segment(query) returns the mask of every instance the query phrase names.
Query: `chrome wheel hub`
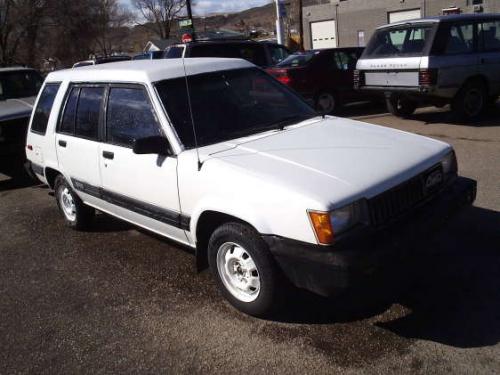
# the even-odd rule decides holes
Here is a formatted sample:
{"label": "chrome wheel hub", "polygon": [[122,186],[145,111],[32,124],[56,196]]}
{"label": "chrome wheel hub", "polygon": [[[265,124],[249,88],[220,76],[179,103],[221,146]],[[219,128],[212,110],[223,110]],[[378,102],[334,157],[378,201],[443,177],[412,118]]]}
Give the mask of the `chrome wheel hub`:
{"label": "chrome wheel hub", "polygon": [[76,219],[76,205],[75,205],[73,197],[70,191],[67,187],[64,187],[60,193],[59,198],[60,205],[64,214],[68,220],[73,221],[77,220]]}
{"label": "chrome wheel hub", "polygon": [[327,114],[332,112],[335,108],[335,98],[330,94],[321,94],[318,99],[318,108],[320,112]]}
{"label": "chrome wheel hub", "polygon": [[226,242],[219,247],[217,254],[217,266],[218,272],[224,285],[229,292],[240,301],[247,302],[252,302],[258,297],[260,290],[260,276],[255,263],[248,252],[238,244],[230,242]]}

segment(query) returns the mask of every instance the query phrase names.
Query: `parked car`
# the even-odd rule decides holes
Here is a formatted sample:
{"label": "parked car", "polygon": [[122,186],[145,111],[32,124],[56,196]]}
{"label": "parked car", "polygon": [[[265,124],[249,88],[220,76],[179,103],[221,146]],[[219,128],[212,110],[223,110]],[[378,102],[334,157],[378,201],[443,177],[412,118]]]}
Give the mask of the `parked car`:
{"label": "parked car", "polygon": [[358,87],[364,90],[385,92],[387,105],[390,112],[398,116],[409,116],[420,104],[432,104],[438,106],[450,104],[452,109],[462,119],[476,119],[490,103],[495,103],[500,93],[500,14],[464,14],[426,18],[396,23],[380,27],[376,30],[357,65],[356,79]]}
{"label": "parked car", "polygon": [[30,116],[32,111],[33,103],[43,82],[43,79],[39,72],[31,68],[17,67],[11,67],[7,68],[0,68],[0,155],[19,153],[23,154],[23,150]]}
{"label": "parked car", "polygon": [[159,59],[163,58],[164,51],[149,51],[151,52],[147,52],[139,54],[138,54],[132,57],[132,60],[150,60]]}
{"label": "parked car", "polygon": [[251,62],[256,65],[262,67],[269,67],[277,64],[286,58],[291,52],[284,46],[279,44],[267,42],[258,42],[247,40],[204,40],[180,44],[176,44],[169,47],[165,50],[164,58],[184,58],[200,57],[241,58]]}
{"label": "parked car", "polygon": [[114,62],[127,61],[133,59],[129,56],[125,55],[115,55],[117,56],[99,57],[94,59],[86,60],[78,62],[73,65],[73,68],[102,64]]}
{"label": "parked car", "polygon": [[421,225],[427,232],[434,220],[446,218],[453,210],[474,200],[476,184],[471,180],[457,177],[457,164],[452,146],[437,140],[347,119],[319,115],[296,94],[251,63],[238,59],[186,59],[184,71],[183,60],[137,61],[50,73],[37,100],[27,139],[27,155],[38,178],[52,188],[62,216],[69,227],[80,229],[89,224],[97,209],[171,239],[194,249],[199,270],[208,264],[223,295],[235,306],[246,313],[262,317],[277,307],[285,294],[283,275],[296,286],[323,295],[336,294],[367,277],[371,280],[373,271],[400,256],[389,241],[412,241]]}
{"label": "parked car", "polygon": [[316,50],[295,53],[290,55],[275,67],[268,68],[267,71],[281,82],[294,89],[313,104],[318,112],[328,114],[335,112],[344,103],[374,99],[375,95],[368,92],[363,92],[354,89],[354,72],[358,58],[362,55],[363,48],[355,48],[343,48]]}

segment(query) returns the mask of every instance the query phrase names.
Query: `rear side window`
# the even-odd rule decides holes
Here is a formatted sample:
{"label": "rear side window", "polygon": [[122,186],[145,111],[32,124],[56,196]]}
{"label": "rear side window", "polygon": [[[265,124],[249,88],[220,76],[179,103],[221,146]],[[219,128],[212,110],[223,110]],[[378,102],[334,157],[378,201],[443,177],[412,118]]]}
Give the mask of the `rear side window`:
{"label": "rear side window", "polygon": [[349,51],[336,51],[335,54],[335,58],[338,70],[354,70],[356,67],[357,60],[358,58],[355,52]]}
{"label": "rear side window", "polygon": [[104,91],[104,87],[81,87],[76,114],[75,129],[75,135],[86,138],[97,140],[98,135],[99,117]]}
{"label": "rear side window", "polygon": [[132,147],[135,140],[152,136],[162,135],[160,128],[149,99],[144,89],[139,87],[135,88],[125,87],[112,87],[110,90],[107,108],[106,122],[107,140],[108,142],[126,147]]}
{"label": "rear side window", "polygon": [[460,54],[469,53],[474,51],[474,26],[471,22],[470,24],[454,25],[450,26],[448,38],[444,51],[445,54]]}
{"label": "rear side window", "polygon": [[40,96],[33,118],[31,127],[31,131],[36,133],[45,134],[48,123],[49,118],[53,105],[54,100],[60,86],[60,83],[49,83],[45,85],[45,86]]}
{"label": "rear side window", "polygon": [[77,87],[73,87],[70,92],[62,118],[59,131],[63,133],[74,134],[74,129],[76,114],[77,103],[79,95],[80,90],[81,89]]}
{"label": "rear side window", "polygon": [[484,22],[479,25],[479,42],[482,47],[483,51],[500,51],[500,20]]}
{"label": "rear side window", "polygon": [[98,140],[99,121],[104,94],[105,87],[87,87],[73,86],[69,92],[63,114],[62,115],[58,131],[63,133],[93,140]]}

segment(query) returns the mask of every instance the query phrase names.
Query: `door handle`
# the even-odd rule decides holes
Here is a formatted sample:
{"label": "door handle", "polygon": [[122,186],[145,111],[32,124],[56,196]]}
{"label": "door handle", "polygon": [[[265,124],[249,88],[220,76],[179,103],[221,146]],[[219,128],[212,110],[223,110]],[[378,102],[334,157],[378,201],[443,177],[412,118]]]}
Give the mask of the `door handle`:
{"label": "door handle", "polygon": [[64,147],[66,147],[67,146],[67,142],[63,140],[59,140],[58,142],[59,146]]}
{"label": "door handle", "polygon": [[112,160],[114,159],[114,153],[109,151],[103,151],[103,153],[102,154],[104,158]]}

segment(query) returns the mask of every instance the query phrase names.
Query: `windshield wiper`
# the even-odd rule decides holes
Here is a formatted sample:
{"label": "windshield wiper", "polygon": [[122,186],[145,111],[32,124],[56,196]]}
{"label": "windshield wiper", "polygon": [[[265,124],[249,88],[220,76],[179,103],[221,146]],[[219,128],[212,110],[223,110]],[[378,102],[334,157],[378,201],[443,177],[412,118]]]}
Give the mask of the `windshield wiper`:
{"label": "windshield wiper", "polygon": [[316,117],[318,115],[307,115],[301,114],[303,115],[294,115],[286,117],[277,122],[273,123],[273,127],[280,130],[284,130],[285,127],[296,123],[304,121],[308,119]]}

